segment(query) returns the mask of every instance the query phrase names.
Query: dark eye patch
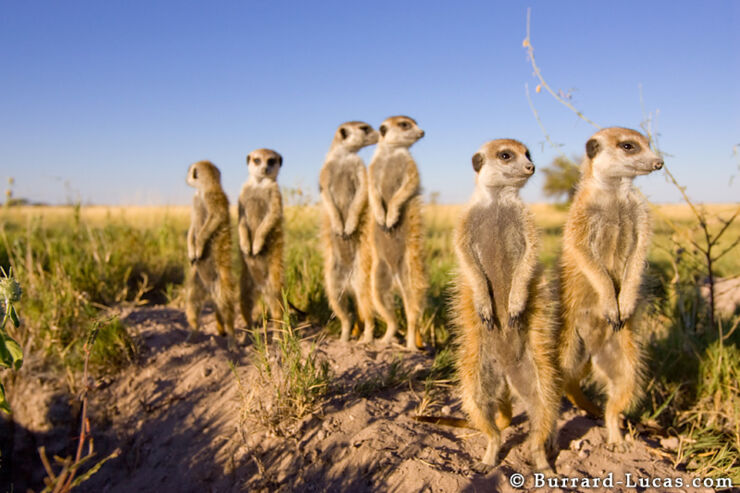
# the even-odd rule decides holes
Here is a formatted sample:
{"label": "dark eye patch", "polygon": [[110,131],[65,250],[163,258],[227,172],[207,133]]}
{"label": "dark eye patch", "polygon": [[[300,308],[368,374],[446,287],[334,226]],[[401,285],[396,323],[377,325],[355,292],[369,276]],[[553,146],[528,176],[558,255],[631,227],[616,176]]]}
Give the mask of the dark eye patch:
{"label": "dark eye patch", "polygon": [[411,126],[410,125],[408,122],[402,121],[404,122],[400,122],[399,125],[402,129],[407,129]]}
{"label": "dark eye patch", "polygon": [[342,127],[340,128],[340,132],[342,139],[346,139],[348,135],[348,132],[346,128]]}
{"label": "dark eye patch", "polygon": [[529,151],[528,149],[525,153],[526,158],[531,162],[532,161],[531,156]]}
{"label": "dark eye patch", "polygon": [[261,164],[261,160],[260,158],[256,158],[255,157],[254,162],[256,165],[260,165]]}
{"label": "dark eye patch", "polygon": [[627,141],[623,141],[618,144],[619,148],[629,154],[633,154],[641,152],[641,147],[637,142],[632,140]]}
{"label": "dark eye patch", "polygon": [[505,150],[500,151],[497,153],[497,157],[501,160],[505,161],[509,161],[513,159],[515,157],[515,153],[514,152],[507,149],[503,149]]}
{"label": "dark eye patch", "polygon": [[370,127],[366,125],[362,126],[359,128],[366,134],[370,132]]}
{"label": "dark eye patch", "polygon": [[273,157],[274,158],[268,158],[267,163],[268,167],[271,167],[275,165],[276,161],[277,160]]}

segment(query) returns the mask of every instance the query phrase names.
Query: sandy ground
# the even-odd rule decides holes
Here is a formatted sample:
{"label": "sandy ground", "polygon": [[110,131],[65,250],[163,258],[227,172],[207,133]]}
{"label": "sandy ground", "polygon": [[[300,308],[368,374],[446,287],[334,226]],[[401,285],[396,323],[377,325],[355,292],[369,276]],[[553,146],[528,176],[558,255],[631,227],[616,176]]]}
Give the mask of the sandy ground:
{"label": "sandy ground", "polygon": [[[535,484],[523,445],[529,425],[522,408],[516,408],[512,425],[503,432],[502,464],[485,476],[471,470],[486,448],[484,438],[473,430],[417,422],[413,418],[424,396],[423,378],[434,359],[430,353],[410,354],[398,348],[379,349],[327,340],[318,342],[319,355],[331,364],[332,388],[311,414],[271,427],[246,412],[244,394],[263,392],[249,346],[238,359],[228,352],[223,338],[215,336],[211,314],[203,334],[190,344],[183,343],[187,333],[184,313],[171,307],[138,308],[124,317],[142,347],[138,363],[111,378],[99,379],[91,400],[92,433],[98,458],[118,448],[121,454],[80,487],[80,491],[100,492],[317,491],[482,492],[519,491],[508,482],[514,473],[525,477],[524,490],[534,490]],[[40,489],[44,473],[35,448],[44,445],[50,454],[69,455],[74,450],[79,416],[78,400],[61,387],[59,375],[38,375],[31,361],[11,386],[10,398],[15,410],[15,424],[1,423],[6,448],[12,450],[11,476],[0,491],[14,490]],[[561,489],[545,487],[541,491],[714,491],[710,490],[630,487],[626,481],[637,483],[642,478],[679,478],[687,485],[693,477],[672,467],[670,452],[660,447],[660,436],[640,435],[627,453],[614,453],[606,447],[603,423],[563,404],[557,441],[559,450],[552,463],[559,478],[612,478],[614,485],[607,489],[570,485]],[[440,387],[425,412],[463,418],[453,388]],[[411,377],[384,386],[393,370]],[[228,361],[234,360],[241,386]]]}

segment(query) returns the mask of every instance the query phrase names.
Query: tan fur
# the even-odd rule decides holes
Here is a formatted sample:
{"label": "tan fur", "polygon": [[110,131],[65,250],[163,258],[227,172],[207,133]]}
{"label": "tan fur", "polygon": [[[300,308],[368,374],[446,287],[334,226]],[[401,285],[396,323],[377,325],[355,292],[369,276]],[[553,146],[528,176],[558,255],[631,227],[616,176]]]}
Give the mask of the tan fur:
{"label": "tan fur", "polygon": [[[559,337],[559,357],[564,376],[566,394],[570,400],[592,413],[600,413],[599,409],[583,395],[578,382],[590,373],[605,387],[607,395],[605,419],[609,442],[623,447],[623,438],[619,428],[619,415],[640,398],[643,362],[636,327],[639,323],[639,290],[647,254],[651,229],[647,204],[632,184],[634,177],[662,168],[663,160],[652,151],[646,138],[634,130],[613,127],[599,131],[589,139],[580,182],[565,225],[560,275],[562,326]],[[633,149],[623,149],[625,143]]]}
{"label": "tan fur", "polygon": [[511,392],[524,401],[530,421],[530,450],[537,470],[550,470],[545,449],[552,440],[559,407],[560,383],[555,354],[556,332],[550,307],[553,301],[538,260],[538,234],[531,214],[519,197],[519,189],[534,171],[527,148],[516,140],[502,139],[486,143],[473,158],[476,174],[476,188],[471,201],[465,210],[455,232],[455,247],[460,266],[453,311],[458,331],[458,365],[463,405],[472,425],[488,437],[488,447],[479,467],[486,469],[496,465],[501,442],[500,428],[509,424],[511,417]]}
{"label": "tan fur", "polygon": [[242,315],[247,325],[247,330],[252,328],[254,306],[261,295],[264,299],[273,319],[281,319],[283,311],[281,302],[283,282],[283,214],[282,197],[276,179],[282,164],[282,157],[277,152],[266,149],[257,149],[247,156],[249,175],[240,192],[238,207],[238,227],[241,256],[240,298]]}
{"label": "tan fur", "polygon": [[380,126],[380,138],[369,168],[368,178],[370,207],[372,218],[369,237],[372,251],[371,286],[374,305],[377,312],[387,325],[387,330],[381,342],[385,344],[393,343],[398,326],[394,311],[394,286],[400,290],[407,322],[407,349],[423,348],[423,342],[417,326],[423,310],[424,300],[427,285],[423,269],[422,248],[421,204],[419,196],[420,181],[417,167],[408,148],[425,135],[413,119],[401,116],[387,118]]}
{"label": "tan fur", "polygon": [[328,154],[320,173],[319,184],[323,208],[321,236],[324,255],[324,271],[326,291],[330,306],[341,322],[341,339],[344,343],[350,339],[351,321],[348,304],[350,294],[354,297],[358,313],[358,317],[364,326],[363,342],[372,342],[374,326],[370,288],[371,248],[368,240],[367,187],[367,173],[362,159],[356,153],[363,147],[377,143],[379,134],[364,122],[348,122],[341,125],[336,132]]}
{"label": "tan fur", "polygon": [[230,347],[234,345],[234,283],[231,270],[231,230],[228,200],[222,188],[219,169],[208,161],[199,161],[190,166],[187,177],[187,183],[196,188],[193,203],[191,222],[187,237],[188,257],[191,263],[191,267],[186,284],[186,316],[191,327],[197,332],[199,325],[199,318],[203,303],[206,297],[210,296],[216,305],[217,328],[220,335],[228,334]]}

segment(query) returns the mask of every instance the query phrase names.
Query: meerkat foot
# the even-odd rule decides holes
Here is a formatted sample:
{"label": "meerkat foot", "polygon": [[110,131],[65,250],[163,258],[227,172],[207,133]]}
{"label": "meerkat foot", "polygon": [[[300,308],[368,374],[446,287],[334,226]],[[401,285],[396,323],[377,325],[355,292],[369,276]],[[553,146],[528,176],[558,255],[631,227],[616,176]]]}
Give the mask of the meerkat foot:
{"label": "meerkat foot", "polygon": [[383,345],[381,346],[386,346],[390,345],[395,342],[395,339],[394,334],[386,334],[381,338],[377,340],[378,344]]}
{"label": "meerkat foot", "polygon": [[473,465],[471,469],[475,472],[482,475],[486,475],[492,471],[495,467],[495,465],[486,463],[482,461],[479,461]]}
{"label": "meerkat foot", "polygon": [[227,338],[227,348],[229,352],[233,353],[237,353],[240,351],[240,347],[236,339],[233,335],[228,335]]}

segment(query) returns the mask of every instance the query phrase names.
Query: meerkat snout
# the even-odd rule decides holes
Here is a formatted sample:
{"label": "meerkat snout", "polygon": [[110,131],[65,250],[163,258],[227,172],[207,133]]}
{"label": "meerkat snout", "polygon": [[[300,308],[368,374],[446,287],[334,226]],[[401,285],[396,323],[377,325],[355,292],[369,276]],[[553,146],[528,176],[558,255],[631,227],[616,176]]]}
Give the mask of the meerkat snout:
{"label": "meerkat snout", "polygon": [[664,160],[660,158],[656,160],[655,160],[653,164],[653,169],[655,170],[661,170],[664,164]]}

